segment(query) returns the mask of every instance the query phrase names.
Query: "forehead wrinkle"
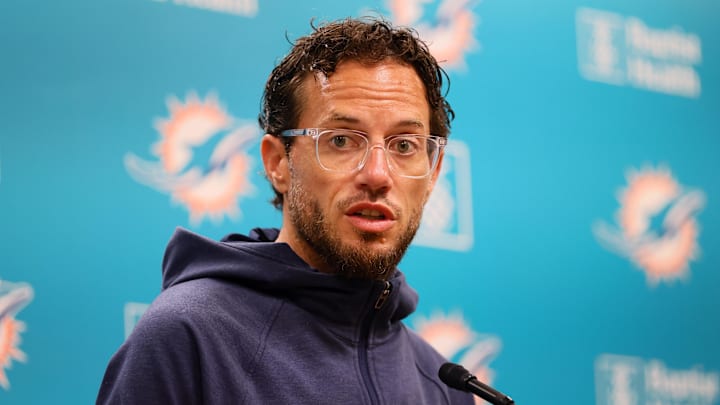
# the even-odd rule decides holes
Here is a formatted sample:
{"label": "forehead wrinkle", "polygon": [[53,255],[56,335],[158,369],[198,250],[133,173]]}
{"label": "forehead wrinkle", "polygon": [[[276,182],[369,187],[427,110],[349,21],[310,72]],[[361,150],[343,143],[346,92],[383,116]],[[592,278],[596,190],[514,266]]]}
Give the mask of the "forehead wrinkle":
{"label": "forehead wrinkle", "polygon": [[[368,81],[362,80],[358,80],[354,77],[341,74],[326,75],[322,73],[316,73],[315,77],[318,84],[317,88],[322,95],[331,96],[338,94],[342,94],[348,90],[361,92],[366,100],[374,100],[380,102],[405,101],[408,97],[408,87],[416,87],[425,95],[425,86],[416,75],[407,82],[394,76],[398,66],[385,66],[379,65],[379,68],[372,79]],[[355,62],[347,62],[348,66]]]}
{"label": "forehead wrinkle", "polygon": [[[331,112],[328,118],[322,120],[322,124],[323,126],[331,124],[359,124],[362,122],[359,118],[337,112]],[[393,126],[397,128],[411,128],[419,130],[424,130],[425,126],[420,120],[414,119],[407,119],[396,122]]]}

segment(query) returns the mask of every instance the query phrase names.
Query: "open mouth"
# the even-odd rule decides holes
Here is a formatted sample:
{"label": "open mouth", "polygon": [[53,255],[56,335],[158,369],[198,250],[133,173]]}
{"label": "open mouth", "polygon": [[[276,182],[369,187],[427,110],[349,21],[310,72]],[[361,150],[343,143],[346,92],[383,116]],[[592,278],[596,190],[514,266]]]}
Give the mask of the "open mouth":
{"label": "open mouth", "polygon": [[362,209],[362,210],[355,212],[350,215],[360,217],[367,219],[385,219],[386,215],[382,212],[378,210],[370,209]]}
{"label": "open mouth", "polygon": [[361,232],[377,234],[387,232],[395,226],[396,220],[395,212],[388,205],[382,204],[364,202],[356,204],[348,209],[346,213],[347,217],[355,228]]}

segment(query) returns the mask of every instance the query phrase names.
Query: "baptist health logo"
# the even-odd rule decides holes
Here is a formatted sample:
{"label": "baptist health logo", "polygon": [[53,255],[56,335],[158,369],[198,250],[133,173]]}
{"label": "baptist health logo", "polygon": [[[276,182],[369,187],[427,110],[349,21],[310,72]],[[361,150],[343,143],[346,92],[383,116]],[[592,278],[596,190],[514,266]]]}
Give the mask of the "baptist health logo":
{"label": "baptist health logo", "polygon": [[26,362],[27,358],[26,354],[20,349],[21,338],[20,333],[26,331],[26,324],[15,318],[18,312],[32,301],[34,294],[32,287],[25,283],[12,283],[4,280],[0,280],[0,386],[6,390],[10,390],[10,383],[6,371],[12,367],[13,361]]}
{"label": "baptist health logo", "polygon": [[593,230],[599,242],[608,249],[628,258],[646,273],[649,284],[653,286],[664,280],[670,281],[688,276],[689,262],[699,257],[699,247],[697,241],[700,230],[696,218],[706,202],[703,191],[683,188],[674,178],[668,168],[663,167],[655,168],[647,167],[639,171],[631,170],[627,173],[628,186],[618,192],[619,209],[616,214],[617,228],[600,221],[595,224]]}
{"label": "baptist health logo", "polygon": [[[387,0],[386,4],[390,12],[392,21],[396,24],[406,26],[413,26],[418,32],[420,36],[427,44],[434,57],[447,69],[462,69],[466,68],[465,55],[480,47],[474,35],[478,19],[471,8],[480,1],[464,0],[444,0],[437,2],[429,0]],[[425,12],[431,7],[436,9],[434,15]],[[424,5],[431,2],[430,7]]]}
{"label": "baptist health logo", "polygon": [[706,372],[700,365],[686,370],[675,370],[668,368],[660,359],[646,360],[640,358],[607,354],[602,354],[595,361],[596,405],[714,405],[718,403],[720,388],[720,375],[716,372]]}
{"label": "baptist health logo", "polygon": [[628,17],[609,12],[585,8],[580,8],[576,14],[578,64],[581,75],[586,79],[621,86],[627,85],[652,91],[692,98],[698,98],[701,92],[701,79],[694,67],[702,62],[701,40],[696,34],[685,32],[682,27],[675,26],[665,29],[649,28],[646,23],[635,17]]}
{"label": "baptist health logo", "polygon": [[[490,367],[490,362],[498,356],[502,346],[501,340],[497,337],[492,335],[479,334],[472,330],[467,322],[460,313],[448,314],[437,312],[428,318],[420,317],[413,323],[413,329],[445,358],[463,365],[482,382],[492,385],[495,375],[494,371]],[[476,398],[476,404],[484,404],[480,398]]]}
{"label": "baptist health logo", "polygon": [[457,251],[467,251],[472,249],[474,236],[473,228],[472,197],[472,186],[469,148],[464,143],[450,139],[445,149],[442,168],[434,189],[425,207],[421,224],[413,243],[417,245]]}
{"label": "baptist health logo", "polygon": [[185,206],[189,210],[191,223],[198,224],[206,216],[219,223],[225,216],[235,219],[240,218],[239,198],[254,194],[255,188],[250,182],[250,172],[253,162],[246,150],[261,136],[255,123],[241,121],[230,115],[212,93],[202,100],[192,92],[184,102],[171,95],[167,101],[169,116],[154,122],[160,139],[152,148],[152,154],[157,157],[158,161],[146,161],[131,153],[126,154],[124,161],[127,171],[136,181],[171,195],[172,200]]}

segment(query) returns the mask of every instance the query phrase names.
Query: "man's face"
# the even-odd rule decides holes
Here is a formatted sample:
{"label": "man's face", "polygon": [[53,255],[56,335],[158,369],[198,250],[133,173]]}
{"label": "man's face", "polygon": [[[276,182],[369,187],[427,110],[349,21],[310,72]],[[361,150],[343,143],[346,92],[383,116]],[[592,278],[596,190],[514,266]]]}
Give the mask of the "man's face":
{"label": "man's face", "polygon": [[[423,207],[436,180],[440,164],[430,176],[421,179],[405,178],[390,171],[382,148],[372,148],[362,170],[347,173],[327,172],[316,161],[313,138],[303,137],[294,139],[289,158],[277,165],[276,172],[281,180],[275,187],[284,194],[283,224],[278,241],[288,243],[295,252],[312,266],[323,272],[346,274],[351,277],[370,278],[386,278],[403,256],[419,225]],[[384,138],[392,135],[412,133],[428,134],[430,112],[423,84],[412,67],[391,61],[368,66],[348,60],[340,64],[329,78],[321,75],[306,78],[301,93],[302,110],[297,128],[342,128],[362,131],[368,134],[370,146],[383,145]],[[277,141],[266,137],[268,143]]]}

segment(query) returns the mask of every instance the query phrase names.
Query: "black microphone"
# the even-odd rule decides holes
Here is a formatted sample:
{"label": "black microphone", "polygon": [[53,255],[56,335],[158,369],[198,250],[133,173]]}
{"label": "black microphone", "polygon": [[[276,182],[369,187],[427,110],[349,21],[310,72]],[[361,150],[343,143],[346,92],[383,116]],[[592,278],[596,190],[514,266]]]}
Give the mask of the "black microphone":
{"label": "black microphone", "polygon": [[453,388],[463,391],[470,392],[495,405],[514,405],[514,401],[509,397],[487,385],[481,382],[467,370],[460,365],[448,362],[442,365],[438,373],[440,379],[447,385]]}

